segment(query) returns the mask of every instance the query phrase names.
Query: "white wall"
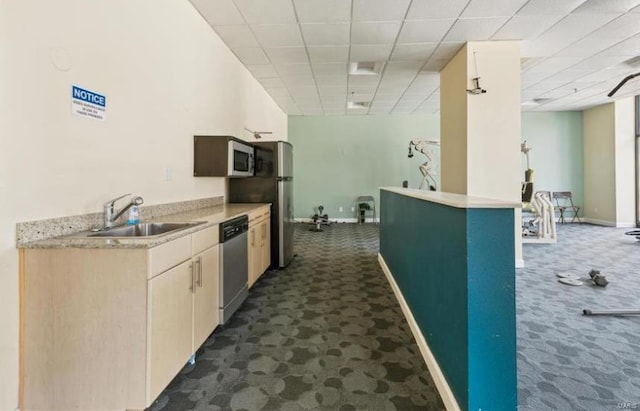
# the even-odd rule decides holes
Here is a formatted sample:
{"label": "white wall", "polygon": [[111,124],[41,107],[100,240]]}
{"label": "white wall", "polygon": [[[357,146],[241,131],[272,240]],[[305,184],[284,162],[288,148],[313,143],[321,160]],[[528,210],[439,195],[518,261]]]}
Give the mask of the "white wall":
{"label": "white wall", "polygon": [[[18,261],[15,246],[15,222],[101,211],[101,204],[107,199],[129,192],[142,195],[147,205],[225,194],[225,178],[192,178],[192,135],[197,134],[229,134],[249,139],[243,127],[273,131],[272,139],[287,140],[287,117],[246,70],[187,1],[156,0],[124,1],[95,1],[63,0],[54,2],[5,0],[0,4],[1,42],[0,125],[0,198],[0,317],[0,409],[7,410],[17,407],[18,323]],[[71,84],[107,95],[106,122],[100,122],[71,115]],[[171,168],[172,181],[164,181],[164,169]]]}
{"label": "white wall", "polygon": [[621,226],[635,227],[635,129],[635,98],[626,98],[615,102],[615,182],[616,204],[616,225]]}

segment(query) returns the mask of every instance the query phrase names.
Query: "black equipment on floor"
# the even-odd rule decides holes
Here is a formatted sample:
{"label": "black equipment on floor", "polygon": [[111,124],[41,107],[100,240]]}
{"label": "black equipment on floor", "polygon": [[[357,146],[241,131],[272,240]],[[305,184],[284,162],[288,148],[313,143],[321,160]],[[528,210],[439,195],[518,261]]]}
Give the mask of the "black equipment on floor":
{"label": "black equipment on floor", "polygon": [[310,229],[309,231],[318,232],[322,232],[321,225],[330,225],[329,219],[327,214],[322,214],[323,210],[324,210],[324,206],[320,205],[319,207],[318,205],[318,213],[317,213],[312,216],[312,221],[314,225],[315,223],[315,227]]}

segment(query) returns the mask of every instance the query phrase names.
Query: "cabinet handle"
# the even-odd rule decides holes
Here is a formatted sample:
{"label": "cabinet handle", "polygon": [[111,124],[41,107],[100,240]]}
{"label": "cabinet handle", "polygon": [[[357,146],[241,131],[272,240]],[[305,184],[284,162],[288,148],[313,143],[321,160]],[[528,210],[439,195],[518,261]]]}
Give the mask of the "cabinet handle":
{"label": "cabinet handle", "polygon": [[200,287],[202,287],[202,256],[199,256],[196,262],[197,268],[198,277],[197,278],[197,285]]}
{"label": "cabinet handle", "polygon": [[194,272],[194,267],[193,263],[189,263],[189,268],[191,272],[191,283],[189,289],[192,293],[195,292],[194,279],[195,279]]}

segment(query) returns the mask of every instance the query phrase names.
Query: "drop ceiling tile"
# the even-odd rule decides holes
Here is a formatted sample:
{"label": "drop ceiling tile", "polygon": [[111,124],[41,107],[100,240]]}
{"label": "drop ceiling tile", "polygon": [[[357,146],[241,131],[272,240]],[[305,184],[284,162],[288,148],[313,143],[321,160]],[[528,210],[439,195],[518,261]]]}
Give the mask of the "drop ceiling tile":
{"label": "drop ceiling tile", "polygon": [[399,22],[361,22],[359,23],[353,23],[351,31],[351,40],[352,44],[392,44],[395,42],[401,23]]}
{"label": "drop ceiling tile", "polygon": [[232,0],[219,0],[215,1],[205,0],[189,0],[192,4],[200,13],[211,26],[222,25],[231,25],[246,24],[242,16],[234,4]]}
{"label": "drop ceiling tile", "polygon": [[350,23],[314,23],[312,24],[301,24],[301,27],[305,43],[308,45],[349,45],[350,29]]}
{"label": "drop ceiling tile", "polygon": [[413,0],[407,16],[407,20],[424,20],[450,18],[458,18],[460,14],[468,2],[468,0],[449,0],[445,1],[439,0]]}
{"label": "drop ceiling tile", "polygon": [[315,87],[315,81],[312,75],[290,75],[288,76],[282,76],[282,80],[285,85],[291,90],[291,88],[299,86],[304,86]]}
{"label": "drop ceiling tile", "polygon": [[268,64],[262,65],[248,65],[246,66],[255,78],[260,79],[260,78],[277,77],[278,75],[275,69],[272,65]]}
{"label": "drop ceiling tile", "polygon": [[625,13],[640,4],[640,0],[587,0],[573,11],[573,13],[618,13]]}
{"label": "drop ceiling tile", "polygon": [[581,38],[617,17],[615,14],[570,14],[537,38],[536,41],[547,41],[556,43],[562,46],[565,46]]}
{"label": "drop ceiling tile", "polygon": [[508,19],[508,17],[494,17],[492,18],[467,18],[457,20],[445,37],[443,41],[455,42],[459,41],[480,40],[488,40]]}
{"label": "drop ceiling tile", "polygon": [[265,89],[274,100],[277,98],[281,98],[288,97],[290,98],[290,94],[288,90],[284,87],[276,88],[265,87]]}
{"label": "drop ceiling tile", "polygon": [[391,95],[377,94],[372,105],[381,106],[386,106],[391,107],[396,104],[396,103],[400,97],[399,95]]}
{"label": "drop ceiling tile", "polygon": [[392,61],[387,64],[384,73],[383,82],[385,79],[390,80],[388,79],[399,77],[403,79],[408,79],[409,83],[416,76],[422,67],[424,63],[420,61]]}
{"label": "drop ceiling tile", "polygon": [[507,23],[500,28],[492,38],[492,40],[518,40],[528,38],[533,38],[545,31],[564,17],[561,15],[515,15]]}
{"label": "drop ceiling tile", "polygon": [[451,27],[455,21],[454,19],[440,19],[438,20],[424,20],[406,21],[403,26],[398,39],[398,43],[416,43],[439,42]]}
{"label": "drop ceiling tile", "polygon": [[305,47],[282,47],[280,48],[267,48],[266,52],[270,59],[273,64],[296,63],[308,63],[308,58]]}
{"label": "drop ceiling tile", "polygon": [[347,62],[348,58],[349,46],[309,46],[307,48],[311,62],[315,64],[316,63],[338,63]]}
{"label": "drop ceiling tile", "polygon": [[603,51],[619,42],[620,41],[604,37],[594,35],[590,35],[573,43],[569,46],[559,51],[556,55],[560,56],[581,57],[588,57],[598,52]]}
{"label": "drop ceiling tile", "polygon": [[352,75],[348,77],[350,87],[351,86],[372,87],[376,87],[380,80],[380,76],[368,75]]}
{"label": "drop ceiling tile", "polygon": [[318,86],[318,90],[320,95],[323,96],[346,96],[346,85],[345,87],[339,86]]}
{"label": "drop ceiling tile", "polygon": [[617,44],[599,53],[598,55],[617,56],[635,56],[639,54],[638,52],[640,49],[640,36],[636,35]]}
{"label": "drop ceiling tile", "polygon": [[349,61],[354,62],[371,62],[384,61],[388,60],[390,54],[394,44],[366,45],[360,45],[352,44],[350,52],[350,57]]}
{"label": "drop ceiling tile", "polygon": [[347,71],[347,65],[342,63],[317,63],[313,65],[313,71],[316,76],[346,75]]}
{"label": "drop ceiling tile", "polygon": [[412,84],[417,85],[433,85],[438,86],[440,81],[440,75],[435,73],[420,72],[414,80]]}
{"label": "drop ceiling tile", "polygon": [[637,34],[640,33],[640,14],[634,13],[629,13],[620,16],[604,25],[593,34],[593,36],[610,38],[611,39],[624,40]]}
{"label": "drop ceiling tile", "polygon": [[335,105],[340,105],[344,106],[346,101],[346,95],[342,95],[344,96],[321,96],[321,100],[324,107],[332,105],[337,106]]}
{"label": "drop ceiling tile", "polygon": [[351,11],[351,1],[347,0],[325,0],[321,1],[315,0],[293,0],[300,23],[342,22],[346,22],[350,21]]}
{"label": "drop ceiling tile", "polygon": [[417,106],[418,105],[422,103],[426,98],[426,96],[422,96],[415,94],[406,94],[402,96],[402,97],[398,102],[399,106],[401,104],[408,104],[406,105],[412,104]]}
{"label": "drop ceiling tile", "polygon": [[322,75],[315,75],[315,79],[318,86],[338,86],[342,87],[346,90],[347,82],[347,78],[346,74],[344,75],[330,75],[326,76]]}
{"label": "drop ceiling tile", "polygon": [[350,84],[348,90],[348,94],[350,95],[354,94],[361,95],[368,95],[372,96],[376,93],[377,85],[373,87],[359,86],[354,86]]}
{"label": "drop ceiling tile", "polygon": [[425,98],[432,94],[438,87],[437,85],[420,85],[413,82],[407,89],[405,95],[417,95],[422,96]]}
{"label": "drop ceiling tile", "polygon": [[295,23],[297,22],[292,3],[290,0],[271,0],[267,1],[261,0],[235,0],[235,4],[248,24],[268,24]]}
{"label": "drop ceiling tile", "polygon": [[263,48],[236,48],[232,50],[236,56],[246,65],[262,65],[270,63],[269,59],[262,49]]}
{"label": "drop ceiling tile", "polygon": [[283,76],[294,75],[312,75],[311,66],[305,62],[306,63],[284,64],[275,64],[275,70],[279,75]]}
{"label": "drop ceiling tile", "polygon": [[413,44],[396,44],[396,46],[391,57],[391,60],[410,60],[421,61],[425,62],[431,55],[436,48],[439,43],[415,43]]}
{"label": "drop ceiling tile", "polygon": [[452,58],[462,49],[465,44],[464,42],[442,42],[436,50],[431,57],[432,60],[445,60],[448,62]]}
{"label": "drop ceiling tile", "polygon": [[266,88],[284,88],[285,86],[280,78],[264,78],[259,80],[262,85]]}
{"label": "drop ceiling tile", "polygon": [[400,21],[404,19],[407,10],[411,0],[353,0],[353,22],[361,22],[365,21],[370,22],[395,21]]}
{"label": "drop ceiling tile", "polygon": [[291,87],[290,91],[290,95],[297,101],[308,100],[318,100],[319,96],[315,87],[311,86],[299,86],[295,87]]}
{"label": "drop ceiling tile", "polygon": [[466,18],[506,16],[511,16],[517,12],[528,0],[471,0],[462,13],[461,17]]}
{"label": "drop ceiling tile", "polygon": [[217,26],[213,28],[229,48],[246,47],[260,47],[260,45],[247,25],[231,25],[227,26]]}
{"label": "drop ceiling tile", "polygon": [[251,28],[258,40],[265,48],[270,47],[283,47],[304,46],[303,41],[297,24],[277,24],[272,25],[252,25]]}
{"label": "drop ceiling tile", "polygon": [[362,94],[354,93],[349,93],[347,97],[347,101],[358,102],[370,102],[372,99],[374,95],[373,93],[365,93],[367,94],[361,93]]}
{"label": "drop ceiling tile", "polygon": [[586,0],[564,0],[560,1],[556,0],[531,0],[521,8],[517,13],[519,15],[564,15],[569,13],[582,4]]}

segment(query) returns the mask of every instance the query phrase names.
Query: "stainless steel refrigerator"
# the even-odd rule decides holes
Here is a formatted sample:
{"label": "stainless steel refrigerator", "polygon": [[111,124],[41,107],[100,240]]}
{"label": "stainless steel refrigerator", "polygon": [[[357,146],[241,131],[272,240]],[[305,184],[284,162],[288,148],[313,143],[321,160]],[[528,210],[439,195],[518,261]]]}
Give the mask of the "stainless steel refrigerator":
{"label": "stainless steel refrigerator", "polygon": [[293,258],[293,225],[294,221],[293,208],[293,147],[289,142],[279,141],[275,142],[258,142],[252,143],[255,147],[255,177],[229,179],[229,203],[272,203],[271,216],[271,268],[282,268],[288,265]]}

